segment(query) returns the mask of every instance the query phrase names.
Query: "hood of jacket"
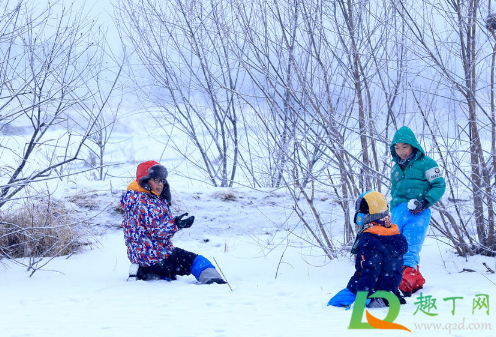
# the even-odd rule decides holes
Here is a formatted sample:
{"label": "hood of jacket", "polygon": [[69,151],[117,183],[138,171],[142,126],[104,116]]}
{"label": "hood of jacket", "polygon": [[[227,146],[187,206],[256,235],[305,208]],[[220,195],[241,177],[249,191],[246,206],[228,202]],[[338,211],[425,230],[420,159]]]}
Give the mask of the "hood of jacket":
{"label": "hood of jacket", "polygon": [[390,146],[390,150],[393,160],[396,164],[400,158],[396,153],[395,148],[395,144],[400,143],[404,143],[409,144],[413,147],[418,150],[415,158],[417,158],[421,155],[426,155],[423,149],[417,140],[415,135],[411,129],[406,126],[404,126],[397,130],[394,136]]}
{"label": "hood of jacket", "polygon": [[147,193],[148,194],[152,194],[156,196],[160,196],[158,195],[154,191],[150,191],[140,186],[137,180],[135,180],[129,184],[127,188],[127,190],[133,190],[139,192]]}
{"label": "hood of jacket", "polygon": [[406,253],[408,245],[405,237],[401,234],[397,225],[393,224],[389,228],[378,226],[374,226],[369,228],[364,231],[363,242],[358,243],[363,247],[367,247],[369,249],[374,249],[378,252],[388,252],[388,255],[395,257],[400,257]]}

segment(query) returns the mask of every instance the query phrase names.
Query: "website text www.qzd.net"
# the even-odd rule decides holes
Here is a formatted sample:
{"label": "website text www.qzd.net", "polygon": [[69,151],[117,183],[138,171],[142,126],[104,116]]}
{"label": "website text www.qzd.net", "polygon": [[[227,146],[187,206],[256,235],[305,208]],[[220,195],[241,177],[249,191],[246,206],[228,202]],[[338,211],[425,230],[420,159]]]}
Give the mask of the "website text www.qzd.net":
{"label": "website text www.qzd.net", "polygon": [[492,331],[491,323],[467,323],[464,317],[461,322],[453,323],[414,323],[415,329],[418,330],[448,330],[451,335],[451,331]]}

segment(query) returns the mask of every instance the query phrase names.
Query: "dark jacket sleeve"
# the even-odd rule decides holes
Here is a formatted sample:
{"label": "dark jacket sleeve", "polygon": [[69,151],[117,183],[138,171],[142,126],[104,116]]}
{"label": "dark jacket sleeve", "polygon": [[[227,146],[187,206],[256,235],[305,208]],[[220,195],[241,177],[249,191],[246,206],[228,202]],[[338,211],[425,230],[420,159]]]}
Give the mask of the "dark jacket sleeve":
{"label": "dark jacket sleeve", "polygon": [[360,260],[361,268],[362,266],[360,277],[358,281],[357,287],[357,291],[367,291],[371,295],[375,290],[376,285],[381,272],[382,253],[366,247],[361,250],[357,256]]}
{"label": "dark jacket sleeve", "polygon": [[347,287],[350,291],[356,294],[359,291],[367,291],[371,295],[375,290],[376,285],[381,273],[381,265],[383,258],[382,252],[376,249],[377,243],[374,242],[374,239],[367,235],[364,235],[360,240],[358,247],[357,259],[355,265],[356,271],[350,280]]}

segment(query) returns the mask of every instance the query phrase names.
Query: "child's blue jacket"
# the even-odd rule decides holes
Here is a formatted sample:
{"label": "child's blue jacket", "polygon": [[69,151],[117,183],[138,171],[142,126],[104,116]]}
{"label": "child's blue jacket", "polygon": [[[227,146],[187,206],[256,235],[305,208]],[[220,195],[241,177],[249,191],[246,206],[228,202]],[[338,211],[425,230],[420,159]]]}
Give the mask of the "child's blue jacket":
{"label": "child's blue jacket", "polygon": [[398,227],[392,223],[391,227],[374,226],[369,228],[364,231],[359,240],[357,248],[357,256],[355,264],[356,271],[349,281],[347,287],[351,292],[355,294],[359,291],[368,291],[369,295],[378,290],[397,292],[399,286],[402,279],[403,255],[407,252],[408,244],[406,239],[399,231]]}

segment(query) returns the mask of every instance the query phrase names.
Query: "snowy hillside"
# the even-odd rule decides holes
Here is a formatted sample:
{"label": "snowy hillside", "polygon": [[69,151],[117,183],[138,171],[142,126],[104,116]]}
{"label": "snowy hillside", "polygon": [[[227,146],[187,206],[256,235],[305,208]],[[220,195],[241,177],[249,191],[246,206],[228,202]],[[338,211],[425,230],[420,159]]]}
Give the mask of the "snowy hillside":
{"label": "snowy hillside", "polygon": [[[299,336],[354,336],[365,333],[372,336],[395,336],[411,334],[405,331],[355,330],[348,329],[352,311],[326,306],[328,299],[345,286],[354,269],[352,259],[347,253],[330,262],[326,261],[320,251],[299,238],[304,235],[291,211],[291,198],[282,191],[255,191],[247,189],[198,189],[175,183],[171,176],[175,213],[186,211],[197,217],[193,227],[179,232],[173,240],[176,246],[201,254],[217,263],[232,288],[226,285],[198,285],[193,277],[181,277],[176,281],[127,282],[127,275],[129,266],[120,225],[121,215],[117,212],[120,193],[127,186],[113,184],[111,193],[107,183],[78,183],[78,189],[83,189],[97,201],[98,207],[79,210],[97,215],[92,221],[103,233],[92,246],[68,259],[61,257],[51,262],[44,271],[37,271],[31,278],[22,266],[3,260],[0,265],[0,336]],[[484,262],[494,269],[495,259],[477,256],[465,260],[454,255],[449,247],[429,237],[422,252],[421,270],[427,281],[422,294],[430,297],[432,306],[420,301],[418,292],[403,306],[395,322],[410,329],[412,335],[436,336],[450,334],[456,336],[492,336],[495,328],[496,275],[487,272]],[[480,294],[488,295],[490,307],[474,305]],[[383,319],[388,309],[370,309],[371,314]],[[69,195],[76,190],[68,189],[59,193]],[[330,209],[335,206],[327,202]]]}
{"label": "snowy hillside", "polygon": [[[2,0],[0,7],[0,237],[0,287],[0,337],[106,336],[228,337],[423,336],[495,336],[496,323],[496,258],[481,256],[460,257],[457,252],[494,252],[496,173],[495,75],[496,17],[490,2],[466,1],[134,1]],[[412,155],[409,139],[391,143],[395,133],[403,125],[411,127],[424,153],[436,161],[439,168],[423,156],[422,170],[412,175],[412,190],[417,189],[415,177],[431,183],[444,174],[448,189],[435,205],[430,230],[421,253],[420,270],[427,283],[400,308],[397,317],[390,308],[368,310],[376,319],[388,318],[407,330],[349,329],[353,313],[363,313],[358,306],[350,310],[326,306],[330,298],[344,288],[354,271],[354,256],[349,254],[354,198],[367,190],[378,188],[389,200],[401,173],[391,179],[392,157],[400,143]],[[123,236],[120,197],[135,176],[137,164],[152,159],[167,167],[174,215],[185,213],[196,216],[194,225],[174,235],[175,246],[203,255],[216,265],[229,284],[199,285],[192,275],[173,281],[128,281],[129,262]]]}

